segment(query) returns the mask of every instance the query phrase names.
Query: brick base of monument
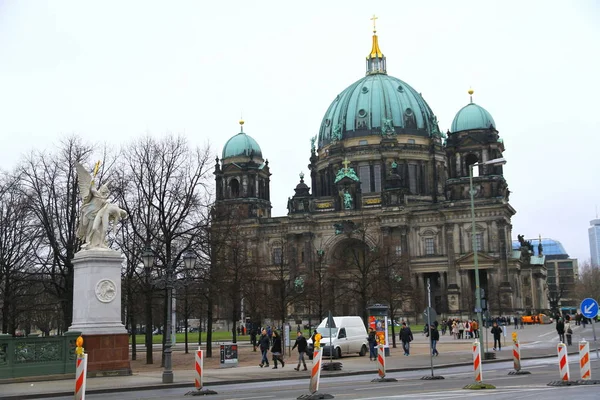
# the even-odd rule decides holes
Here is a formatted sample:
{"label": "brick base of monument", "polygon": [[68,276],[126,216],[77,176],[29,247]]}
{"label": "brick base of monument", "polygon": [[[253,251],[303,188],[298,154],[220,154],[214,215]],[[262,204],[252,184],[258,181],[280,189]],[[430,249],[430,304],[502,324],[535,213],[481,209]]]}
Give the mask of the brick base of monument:
{"label": "brick base of monument", "polygon": [[83,335],[85,352],[88,354],[88,377],[101,376],[116,376],[131,375],[131,369],[129,357],[129,341],[128,334],[99,334],[95,335]]}

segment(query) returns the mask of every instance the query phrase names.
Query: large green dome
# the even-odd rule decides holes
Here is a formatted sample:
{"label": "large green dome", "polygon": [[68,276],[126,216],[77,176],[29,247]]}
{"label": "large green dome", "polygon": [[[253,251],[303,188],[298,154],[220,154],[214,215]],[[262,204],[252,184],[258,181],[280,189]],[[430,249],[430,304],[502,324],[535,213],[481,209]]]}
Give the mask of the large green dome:
{"label": "large green dome", "polygon": [[222,159],[235,157],[262,158],[262,152],[260,147],[254,139],[242,131],[228,140],[223,149],[222,154]]}
{"label": "large green dome", "polygon": [[468,130],[483,129],[488,129],[492,126],[496,130],[496,125],[490,113],[482,107],[474,103],[470,103],[462,108],[456,115],[451,126],[451,132],[456,132]]}
{"label": "large green dome", "polygon": [[407,134],[425,136],[431,136],[433,126],[437,129],[437,124],[433,112],[420,94],[409,85],[401,80],[383,73],[372,73],[357,81],[340,93],[331,104],[322,121],[319,133],[319,146],[321,147],[335,140],[362,136],[377,135],[384,133]]}

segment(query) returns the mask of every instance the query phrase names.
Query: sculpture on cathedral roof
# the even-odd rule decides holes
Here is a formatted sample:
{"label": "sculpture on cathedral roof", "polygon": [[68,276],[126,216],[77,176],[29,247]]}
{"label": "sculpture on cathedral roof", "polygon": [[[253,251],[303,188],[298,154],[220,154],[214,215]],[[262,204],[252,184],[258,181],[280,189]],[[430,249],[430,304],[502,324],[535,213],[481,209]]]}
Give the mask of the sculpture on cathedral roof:
{"label": "sculpture on cathedral roof", "polygon": [[333,183],[337,183],[344,178],[347,177],[357,182],[360,180],[353,168],[347,166],[351,163],[346,159],[343,163],[344,164],[344,168],[342,168],[337,172],[336,177]]}

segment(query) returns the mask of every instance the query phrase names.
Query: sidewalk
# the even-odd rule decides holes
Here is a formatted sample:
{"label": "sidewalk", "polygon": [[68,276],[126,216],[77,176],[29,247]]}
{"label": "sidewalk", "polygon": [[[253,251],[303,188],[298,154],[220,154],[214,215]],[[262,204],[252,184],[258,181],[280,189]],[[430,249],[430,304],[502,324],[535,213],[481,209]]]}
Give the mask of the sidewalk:
{"label": "sidewalk", "polygon": [[[162,372],[159,368],[149,371],[136,371],[130,376],[88,378],[86,393],[92,394],[172,387],[183,387],[193,389],[194,375],[193,365],[188,369],[174,369],[174,384],[162,384]],[[278,379],[305,379],[308,383],[309,371],[294,371],[297,352],[286,358],[286,367],[275,370],[257,367],[258,362],[233,368],[205,368],[204,381],[206,387],[218,385],[259,381],[270,375]],[[0,384],[0,399],[26,399],[63,396],[72,395],[74,390],[74,379]],[[390,348],[391,355],[386,358],[386,372],[409,370],[430,369],[430,361],[427,338],[419,334],[415,334],[415,339],[411,344],[411,356],[404,356],[400,342],[397,348]],[[433,359],[434,367],[446,367],[472,364],[471,348],[472,340],[455,340],[447,336],[442,336],[438,349],[441,354]],[[321,377],[367,374],[377,376],[377,365],[366,357],[348,356],[340,360],[343,364],[343,371],[322,371]],[[540,348],[533,344],[529,348],[527,342],[522,342],[522,353],[524,368],[527,364],[526,359],[556,356],[556,349],[552,345]],[[512,344],[508,341],[502,351],[496,352],[497,361],[512,360]],[[576,351],[576,346],[572,346],[572,351]],[[495,362],[491,360],[483,363]]]}

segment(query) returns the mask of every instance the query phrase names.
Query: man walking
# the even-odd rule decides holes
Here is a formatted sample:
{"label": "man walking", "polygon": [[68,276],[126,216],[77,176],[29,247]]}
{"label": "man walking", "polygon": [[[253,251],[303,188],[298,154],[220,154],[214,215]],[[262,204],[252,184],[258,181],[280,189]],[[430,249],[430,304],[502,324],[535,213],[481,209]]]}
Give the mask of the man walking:
{"label": "man walking", "polygon": [[400,340],[401,340],[404,351],[404,356],[409,356],[410,352],[410,343],[413,339],[413,335],[411,329],[407,326],[406,322],[402,322],[402,327],[399,334]]}
{"label": "man walking", "polygon": [[301,331],[297,331],[297,338],[292,348],[292,350],[297,347],[298,347],[298,363],[296,368],[294,368],[295,371],[299,371],[301,363],[303,364],[303,370],[306,372],[307,368],[304,357],[306,351],[307,345],[307,341],[305,337],[303,336]]}
{"label": "man walking", "polygon": [[270,342],[266,329],[263,329],[260,337],[258,343],[261,353],[262,356],[261,361],[259,365],[262,369],[263,365],[265,367],[269,367],[269,362],[267,357],[267,353],[269,349],[270,345]]}

